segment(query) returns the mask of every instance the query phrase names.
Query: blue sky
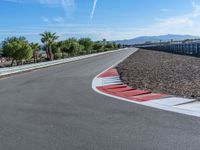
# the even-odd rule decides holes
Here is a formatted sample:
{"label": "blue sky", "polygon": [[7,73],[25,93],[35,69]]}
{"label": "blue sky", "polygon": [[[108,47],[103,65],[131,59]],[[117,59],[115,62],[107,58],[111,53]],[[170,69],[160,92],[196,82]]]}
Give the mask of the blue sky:
{"label": "blue sky", "polygon": [[65,39],[69,37],[74,37],[78,38],[87,36],[95,40],[99,40],[103,38],[110,40],[127,39],[145,35],[177,34],[183,34],[200,35],[200,0],[0,0],[0,41],[10,36],[17,36],[21,35],[26,37],[31,41],[39,42],[39,33],[46,31],[56,32],[60,35],[60,39]]}

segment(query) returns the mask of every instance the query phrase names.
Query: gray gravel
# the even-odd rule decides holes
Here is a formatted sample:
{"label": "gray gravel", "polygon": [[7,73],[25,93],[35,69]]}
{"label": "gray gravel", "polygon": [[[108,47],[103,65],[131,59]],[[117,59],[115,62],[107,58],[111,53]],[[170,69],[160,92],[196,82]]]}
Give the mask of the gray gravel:
{"label": "gray gravel", "polygon": [[119,64],[117,68],[122,80],[127,84],[132,87],[140,89],[149,90],[155,92],[169,94],[184,97],[193,98],[200,97],[200,58],[193,57],[173,54],[163,52],[144,50],[140,50],[132,55],[130,57],[120,64]]}

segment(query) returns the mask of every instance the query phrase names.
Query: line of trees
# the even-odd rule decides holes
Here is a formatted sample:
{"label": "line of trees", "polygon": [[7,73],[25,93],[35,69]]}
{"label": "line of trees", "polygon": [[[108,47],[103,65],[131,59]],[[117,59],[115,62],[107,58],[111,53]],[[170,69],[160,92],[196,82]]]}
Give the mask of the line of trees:
{"label": "line of trees", "polygon": [[51,61],[51,60],[64,58],[73,56],[89,54],[99,52],[107,51],[117,49],[121,47],[120,45],[113,42],[109,42],[104,39],[101,41],[93,41],[89,38],[80,38],[82,39],[70,38],[62,41],[58,41],[59,36],[55,33],[49,32],[45,32],[41,34],[40,33],[42,45],[38,43],[29,43],[27,39],[24,37],[12,37],[5,39],[2,43],[2,47],[1,51],[3,56],[11,60],[11,66],[15,65],[13,64],[19,65],[23,65],[25,61],[26,62],[30,63],[32,62],[36,63],[40,60],[41,60],[39,53],[42,50],[46,52],[46,56],[45,60]]}

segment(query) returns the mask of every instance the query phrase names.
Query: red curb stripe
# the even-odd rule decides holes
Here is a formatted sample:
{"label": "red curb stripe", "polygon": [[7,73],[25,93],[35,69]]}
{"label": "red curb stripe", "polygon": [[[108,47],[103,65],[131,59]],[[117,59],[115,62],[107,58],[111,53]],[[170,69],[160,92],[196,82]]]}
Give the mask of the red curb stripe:
{"label": "red curb stripe", "polygon": [[112,92],[125,92],[133,90],[133,88],[125,87],[121,88],[111,89],[107,89]]}
{"label": "red curb stripe", "polygon": [[128,87],[125,85],[120,84],[122,85],[117,84],[119,85],[114,85],[102,86],[102,88],[106,89],[110,89],[123,88]]}
{"label": "red curb stripe", "polygon": [[[131,88],[126,85],[120,84],[115,84],[117,85],[112,85],[100,86],[96,87],[98,90],[104,93],[115,96],[127,99],[132,101],[143,102],[153,100],[164,98],[165,98],[169,95],[162,94],[158,94],[152,93],[149,91],[139,90]],[[103,73],[98,76],[98,78],[102,78],[111,77],[119,76],[117,70],[112,68]]]}
{"label": "red curb stripe", "polygon": [[140,95],[149,94],[152,92],[140,90],[135,90],[133,89],[132,91],[122,92],[119,94],[126,97],[131,97]]}
{"label": "red curb stripe", "polygon": [[119,96],[117,93],[109,91],[108,90],[103,88],[104,87],[95,87],[102,92],[104,92],[104,93],[116,96]]}
{"label": "red curb stripe", "polygon": [[151,94],[147,95],[142,95],[137,97],[137,96],[131,98],[136,99],[140,101],[146,101],[160,99],[167,97],[169,95],[161,94]]}
{"label": "red curb stripe", "polygon": [[119,75],[116,69],[110,69],[98,76],[98,78],[110,77],[119,76]]}
{"label": "red curb stripe", "polygon": [[155,94],[148,91],[137,90],[133,90],[129,92],[118,92],[106,89],[103,87],[97,87],[97,89],[104,93],[119,97],[134,101],[141,102],[142,102],[158,99],[164,98],[168,96],[169,95],[161,94]]}

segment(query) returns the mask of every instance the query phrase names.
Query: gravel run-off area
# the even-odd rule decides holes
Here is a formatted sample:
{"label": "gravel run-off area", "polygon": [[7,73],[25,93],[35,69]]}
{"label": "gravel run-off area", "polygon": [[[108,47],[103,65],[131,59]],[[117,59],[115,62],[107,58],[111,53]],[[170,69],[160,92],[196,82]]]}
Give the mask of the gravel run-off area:
{"label": "gravel run-off area", "polygon": [[117,66],[117,69],[123,82],[131,87],[138,89],[147,90],[151,91],[151,92],[168,94],[176,96],[191,98],[200,98],[200,58],[189,56],[179,55],[175,54],[156,51],[140,49],[135,53],[130,56],[124,61]]}

